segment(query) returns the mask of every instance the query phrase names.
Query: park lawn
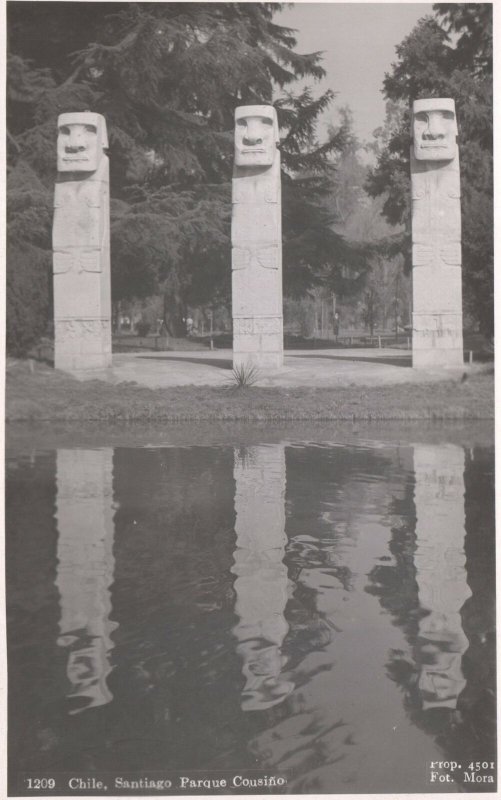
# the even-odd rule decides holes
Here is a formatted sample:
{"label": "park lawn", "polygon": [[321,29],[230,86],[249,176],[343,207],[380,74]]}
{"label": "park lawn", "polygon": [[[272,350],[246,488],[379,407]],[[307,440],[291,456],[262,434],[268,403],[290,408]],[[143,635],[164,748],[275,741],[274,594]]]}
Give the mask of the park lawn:
{"label": "park lawn", "polygon": [[132,383],[112,384],[97,380],[81,381],[39,363],[31,371],[28,362],[17,361],[8,366],[6,381],[6,421],[60,421],[83,420],[110,421],[197,421],[218,420],[225,421],[336,420],[442,420],[491,419],[494,414],[494,383],[492,369],[469,375],[466,380],[447,380],[431,383],[413,383],[371,387],[358,386],[333,388],[264,388],[252,386],[242,389],[220,387],[192,386],[152,389]]}

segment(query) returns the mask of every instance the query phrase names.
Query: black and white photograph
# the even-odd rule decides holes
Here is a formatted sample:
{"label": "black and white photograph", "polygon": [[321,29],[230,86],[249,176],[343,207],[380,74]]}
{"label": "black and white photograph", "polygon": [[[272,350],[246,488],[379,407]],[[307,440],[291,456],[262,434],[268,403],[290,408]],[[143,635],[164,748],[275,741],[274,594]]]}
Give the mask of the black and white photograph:
{"label": "black and white photograph", "polygon": [[8,0],[5,4],[6,143],[5,420],[5,797],[373,796],[497,794],[496,595],[494,379],[493,3],[333,2],[151,2]]}

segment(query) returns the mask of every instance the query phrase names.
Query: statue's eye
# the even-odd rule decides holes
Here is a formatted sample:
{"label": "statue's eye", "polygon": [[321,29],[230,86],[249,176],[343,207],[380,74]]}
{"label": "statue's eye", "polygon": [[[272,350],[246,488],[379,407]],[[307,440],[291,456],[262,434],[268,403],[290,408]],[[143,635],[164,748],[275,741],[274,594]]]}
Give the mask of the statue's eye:
{"label": "statue's eye", "polygon": [[93,125],[89,124],[88,124],[86,125],[85,126],[85,130],[88,132],[95,134],[97,134],[97,127]]}
{"label": "statue's eye", "polygon": [[238,127],[247,127],[247,123],[245,119],[239,119],[236,124],[237,124]]}
{"label": "statue's eye", "polygon": [[69,135],[70,133],[70,131],[68,127],[66,126],[60,126],[59,128],[59,132],[64,135]]}
{"label": "statue's eye", "polygon": [[274,121],[269,118],[262,117],[261,120],[262,124],[266,125],[267,126],[272,126]]}
{"label": "statue's eye", "polygon": [[442,112],[444,119],[451,120],[452,120],[456,117],[455,116],[454,112],[450,111],[444,111]]}
{"label": "statue's eye", "polygon": [[426,123],[428,120],[428,115],[424,112],[417,112],[414,116],[415,121]]}

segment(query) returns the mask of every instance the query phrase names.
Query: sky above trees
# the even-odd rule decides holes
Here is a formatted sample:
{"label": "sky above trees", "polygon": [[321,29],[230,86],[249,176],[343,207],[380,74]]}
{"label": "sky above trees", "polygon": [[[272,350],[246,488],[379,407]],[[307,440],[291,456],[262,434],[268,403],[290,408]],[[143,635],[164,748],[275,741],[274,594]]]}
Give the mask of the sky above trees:
{"label": "sky above trees", "polygon": [[[383,124],[385,113],[385,102],[381,91],[385,72],[390,71],[391,64],[396,61],[395,48],[402,39],[411,32],[418,19],[432,13],[432,4],[399,2],[395,3],[310,3],[294,3],[293,8],[285,8],[277,17],[277,23],[297,29],[298,52],[324,51],[322,65],[326,71],[326,76],[318,87],[320,91],[332,86],[337,93],[334,106],[350,105],[354,116],[353,123],[355,132],[361,140],[369,139],[374,129]],[[332,106],[325,114],[325,125],[333,118]]]}

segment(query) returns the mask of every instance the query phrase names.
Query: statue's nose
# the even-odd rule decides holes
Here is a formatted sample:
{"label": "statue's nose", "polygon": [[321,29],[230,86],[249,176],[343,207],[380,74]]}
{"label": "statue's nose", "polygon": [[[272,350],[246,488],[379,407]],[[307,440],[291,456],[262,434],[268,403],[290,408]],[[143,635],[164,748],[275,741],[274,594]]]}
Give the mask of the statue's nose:
{"label": "statue's nose", "polygon": [[65,149],[70,153],[74,153],[84,151],[86,148],[84,138],[81,131],[78,127],[77,129],[70,129],[69,139]]}
{"label": "statue's nose", "polygon": [[262,144],[262,139],[259,135],[255,135],[253,136],[248,133],[244,136],[244,143],[249,145],[253,145]]}
{"label": "statue's nose", "polygon": [[244,138],[244,142],[249,145],[253,145],[262,144],[263,141],[261,125],[253,120],[248,120],[247,127]]}
{"label": "statue's nose", "polygon": [[428,123],[423,135],[423,138],[428,139],[441,139],[445,137],[445,133],[442,121],[434,116],[430,116],[428,119]]}

